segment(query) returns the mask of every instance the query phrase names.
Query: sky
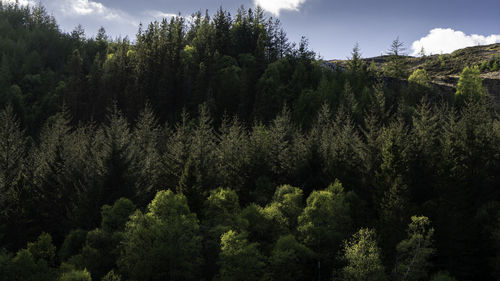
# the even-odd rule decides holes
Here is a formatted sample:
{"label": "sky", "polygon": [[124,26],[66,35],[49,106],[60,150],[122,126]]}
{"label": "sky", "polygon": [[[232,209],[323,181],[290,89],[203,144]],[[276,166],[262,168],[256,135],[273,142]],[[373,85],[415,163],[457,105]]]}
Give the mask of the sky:
{"label": "sky", "polygon": [[[63,31],[70,32],[79,24],[83,25],[87,36],[95,36],[100,26],[104,27],[111,38],[128,36],[133,39],[137,32],[139,23],[147,24],[152,21],[178,14],[188,16],[199,10],[214,13],[220,6],[234,14],[242,4],[247,8],[261,6],[270,17],[279,18],[291,41],[298,42],[302,36],[308,38],[311,49],[324,59],[343,59],[348,58],[354,45],[358,43],[363,57],[371,57],[385,54],[393,40],[398,38],[405,43],[407,55],[418,55],[423,48],[426,54],[450,53],[454,50],[470,46],[500,43],[500,0],[418,0],[264,0],[121,0],[17,0],[22,4],[32,4],[41,3],[56,19]],[[14,3],[16,0],[2,0]]]}

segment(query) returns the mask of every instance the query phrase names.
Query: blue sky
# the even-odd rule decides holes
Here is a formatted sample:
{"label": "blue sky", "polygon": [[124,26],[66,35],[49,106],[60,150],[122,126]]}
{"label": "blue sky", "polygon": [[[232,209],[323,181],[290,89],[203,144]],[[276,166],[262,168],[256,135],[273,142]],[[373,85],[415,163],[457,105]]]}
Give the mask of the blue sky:
{"label": "blue sky", "polygon": [[[104,26],[108,34],[114,37],[127,35],[134,38],[139,22],[146,24],[153,20],[179,13],[187,16],[198,10],[213,12],[220,6],[233,14],[240,5],[247,7],[262,6],[270,16],[279,18],[292,41],[298,41],[303,34],[309,39],[311,48],[326,59],[342,59],[348,57],[355,43],[358,42],[364,57],[376,56],[385,52],[394,38],[399,37],[406,44],[408,54],[415,54],[423,47],[427,53],[447,53],[467,46],[500,43],[500,0],[494,0],[433,0],[408,1],[402,0],[224,0],[185,0],[179,1],[165,0],[19,0],[20,3],[42,3],[50,13],[54,15],[63,30],[70,31],[80,23],[85,28],[87,35],[91,36],[95,34],[100,26]],[[11,2],[16,0],[3,0]]]}

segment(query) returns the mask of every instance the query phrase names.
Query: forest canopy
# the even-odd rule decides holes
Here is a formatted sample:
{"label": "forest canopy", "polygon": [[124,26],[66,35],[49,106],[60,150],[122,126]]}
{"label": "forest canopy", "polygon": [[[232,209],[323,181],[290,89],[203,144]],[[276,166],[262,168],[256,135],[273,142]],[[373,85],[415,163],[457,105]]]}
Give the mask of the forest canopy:
{"label": "forest canopy", "polygon": [[[454,95],[440,93],[425,68],[409,71],[405,56],[393,49],[386,67],[381,69],[361,58],[357,44],[346,67],[321,60],[309,48],[305,37],[298,44],[290,43],[278,20],[267,17],[261,9],[240,8],[234,16],[221,8],[213,14],[197,12],[189,22],[180,16],[140,26],[135,39],[113,39],[102,29],[90,39],[81,28],[65,34],[42,6],[29,7],[0,3],[0,280],[229,280],[500,280],[500,122],[483,86],[479,68],[465,64]],[[392,46],[401,48],[398,38]]]}

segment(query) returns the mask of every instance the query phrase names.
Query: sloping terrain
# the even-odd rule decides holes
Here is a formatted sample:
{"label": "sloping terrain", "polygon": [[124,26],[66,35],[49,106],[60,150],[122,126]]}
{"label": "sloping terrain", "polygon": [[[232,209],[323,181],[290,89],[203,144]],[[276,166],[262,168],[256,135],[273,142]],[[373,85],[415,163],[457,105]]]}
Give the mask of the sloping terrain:
{"label": "sloping terrain", "polygon": [[[481,70],[481,75],[483,79],[483,83],[496,108],[500,110],[500,44],[493,44],[491,45],[471,47],[457,50],[450,54],[432,55],[420,57],[406,57],[407,63],[410,73],[419,68],[427,70],[431,77],[433,83],[439,91],[454,93],[460,74],[465,66],[478,66]],[[390,56],[380,56],[376,57],[362,59],[368,64],[374,64],[379,69],[383,69],[384,65],[388,62]],[[346,66],[347,60],[332,60],[331,63],[341,66]]]}

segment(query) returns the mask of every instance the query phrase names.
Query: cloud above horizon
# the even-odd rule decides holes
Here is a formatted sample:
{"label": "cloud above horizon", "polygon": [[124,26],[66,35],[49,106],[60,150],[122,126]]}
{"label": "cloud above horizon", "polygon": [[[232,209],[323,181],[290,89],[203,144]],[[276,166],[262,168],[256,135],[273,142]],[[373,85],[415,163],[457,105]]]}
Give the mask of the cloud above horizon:
{"label": "cloud above horizon", "polygon": [[487,45],[496,43],[500,43],[500,35],[496,34],[488,35],[488,36],[473,34],[468,35],[461,31],[457,31],[450,28],[434,28],[427,35],[418,40],[413,42],[411,47],[412,51],[412,55],[417,56],[421,51],[423,47],[426,54],[431,54],[450,53],[458,49],[480,45]]}
{"label": "cloud above horizon", "polygon": [[4,0],[3,2],[7,3],[8,4],[15,4],[17,3],[22,6],[27,6],[27,5],[31,6],[35,6],[36,4],[36,2],[32,0]]}
{"label": "cloud above horizon", "polygon": [[276,16],[279,16],[281,10],[298,11],[300,6],[307,1],[305,0],[253,0],[255,5],[258,6]]}
{"label": "cloud above horizon", "polygon": [[127,13],[119,9],[110,8],[106,6],[100,2],[89,0],[63,0],[58,6],[63,16],[68,17],[92,17],[99,20],[111,21],[124,23],[128,23],[136,25],[139,23],[134,17]]}

